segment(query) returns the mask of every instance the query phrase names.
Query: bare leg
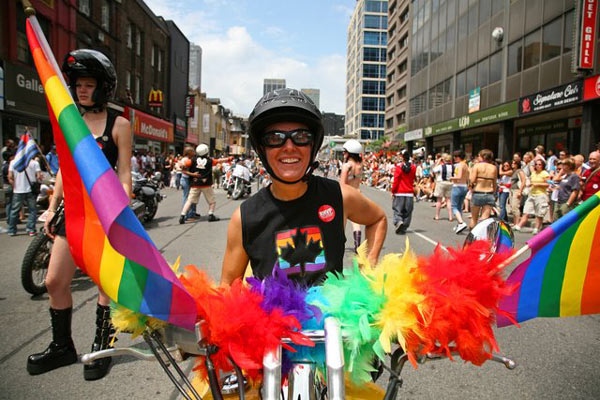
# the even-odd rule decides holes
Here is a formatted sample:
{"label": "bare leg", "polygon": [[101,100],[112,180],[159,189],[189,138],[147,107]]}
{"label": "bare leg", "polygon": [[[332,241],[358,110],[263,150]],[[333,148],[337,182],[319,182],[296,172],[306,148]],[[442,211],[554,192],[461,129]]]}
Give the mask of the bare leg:
{"label": "bare leg", "polygon": [[60,310],[72,307],[71,283],[76,269],[76,266],[70,252],[68,243],[65,237],[60,236],[56,236],[54,242],[48,268],[48,272],[45,281],[49,296],[49,302],[51,308]]}

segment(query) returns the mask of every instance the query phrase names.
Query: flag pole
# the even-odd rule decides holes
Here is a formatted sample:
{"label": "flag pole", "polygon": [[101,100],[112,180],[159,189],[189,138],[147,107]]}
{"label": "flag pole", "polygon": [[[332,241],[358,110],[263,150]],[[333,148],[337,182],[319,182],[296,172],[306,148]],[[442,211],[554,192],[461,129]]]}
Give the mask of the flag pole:
{"label": "flag pole", "polygon": [[34,8],[31,3],[30,0],[22,0],[22,3],[25,15],[28,17],[33,16],[35,16],[36,13]]}
{"label": "flag pole", "polygon": [[509,265],[520,257],[528,251],[530,250],[530,245],[526,244],[523,246],[509,257],[501,263],[497,268],[502,269]]}

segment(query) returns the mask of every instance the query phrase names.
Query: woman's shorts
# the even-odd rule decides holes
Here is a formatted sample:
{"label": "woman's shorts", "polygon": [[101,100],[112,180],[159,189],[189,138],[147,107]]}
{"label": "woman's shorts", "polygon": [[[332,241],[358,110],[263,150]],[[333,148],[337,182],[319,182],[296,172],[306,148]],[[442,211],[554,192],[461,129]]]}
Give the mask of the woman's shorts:
{"label": "woman's shorts", "polygon": [[494,195],[495,194],[490,193],[480,192],[473,192],[472,195],[471,200],[471,204],[474,206],[482,207],[487,205],[488,206],[495,206],[496,204],[496,199]]}
{"label": "woman's shorts", "polygon": [[549,206],[548,201],[548,197],[545,193],[540,195],[529,195],[524,205],[523,214],[534,215],[539,218],[543,218],[546,214],[548,210]]}
{"label": "woman's shorts", "polygon": [[435,188],[434,192],[434,196],[439,199],[444,198],[449,198],[451,197],[452,187],[453,186],[451,182],[447,181],[439,181],[441,182],[437,182]]}

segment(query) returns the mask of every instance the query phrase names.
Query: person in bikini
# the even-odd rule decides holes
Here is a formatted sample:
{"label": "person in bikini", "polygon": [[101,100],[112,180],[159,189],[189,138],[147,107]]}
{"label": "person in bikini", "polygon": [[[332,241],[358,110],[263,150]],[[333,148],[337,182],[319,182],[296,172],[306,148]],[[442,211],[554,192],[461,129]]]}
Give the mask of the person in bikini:
{"label": "person in bikini", "polygon": [[479,162],[472,167],[470,174],[470,185],[472,190],[471,207],[471,222],[469,228],[472,229],[477,223],[481,214],[481,219],[488,219],[496,205],[497,180],[498,178],[498,169],[494,161],[493,151],[487,149],[483,149],[478,153]]}
{"label": "person in bikini", "polygon": [[[349,185],[360,191],[360,185],[363,177],[362,160],[361,155],[363,151],[363,146],[356,139],[350,139],[344,143],[343,148],[344,163],[342,167],[340,178],[340,183]],[[356,252],[361,242],[361,226],[355,222],[351,221],[353,229],[354,247],[354,251]]]}

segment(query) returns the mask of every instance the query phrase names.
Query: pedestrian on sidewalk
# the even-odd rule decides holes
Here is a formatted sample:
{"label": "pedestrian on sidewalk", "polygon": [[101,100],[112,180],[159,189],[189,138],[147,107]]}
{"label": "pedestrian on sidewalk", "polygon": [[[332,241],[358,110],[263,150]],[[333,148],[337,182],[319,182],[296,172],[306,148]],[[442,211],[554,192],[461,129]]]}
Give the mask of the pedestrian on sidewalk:
{"label": "pedestrian on sidewalk", "polygon": [[[360,191],[360,186],[363,176],[362,159],[361,155],[363,151],[363,146],[356,139],[350,139],[344,143],[343,148],[344,165],[343,163],[340,178],[340,183],[349,185]],[[356,253],[361,241],[361,225],[351,221],[353,229],[354,250]]]}
{"label": "pedestrian on sidewalk", "polygon": [[416,166],[410,160],[409,152],[405,150],[400,155],[401,161],[395,165],[394,176],[391,190],[392,196],[393,222],[396,234],[405,234],[411,223],[414,206],[414,185],[416,177]]}
{"label": "pedestrian on sidewalk", "polygon": [[8,215],[8,236],[15,236],[17,233],[17,224],[19,220],[19,213],[23,204],[27,204],[28,216],[26,227],[26,233],[30,236],[36,236],[37,207],[36,200],[38,194],[33,192],[33,185],[40,182],[42,178],[41,168],[36,158],[30,160],[27,166],[22,172],[15,169],[15,159],[10,162],[8,170],[8,181],[12,188],[12,197],[10,201],[10,215]]}
{"label": "pedestrian on sidewalk", "polygon": [[455,234],[460,234],[467,226],[462,217],[463,206],[468,190],[469,168],[465,160],[465,154],[463,150],[457,150],[453,152],[454,166],[454,174],[451,178],[453,185],[451,195],[451,206],[454,216],[458,223],[454,230]]}
{"label": "pedestrian on sidewalk", "polygon": [[447,153],[443,153],[436,161],[436,165],[433,167],[432,172],[435,177],[436,182],[435,187],[434,196],[436,199],[436,208],[434,220],[439,220],[443,201],[445,200],[445,205],[448,212],[448,218],[451,223],[453,221],[453,217],[451,205],[452,182],[451,179],[454,172],[454,168],[451,155]]}

